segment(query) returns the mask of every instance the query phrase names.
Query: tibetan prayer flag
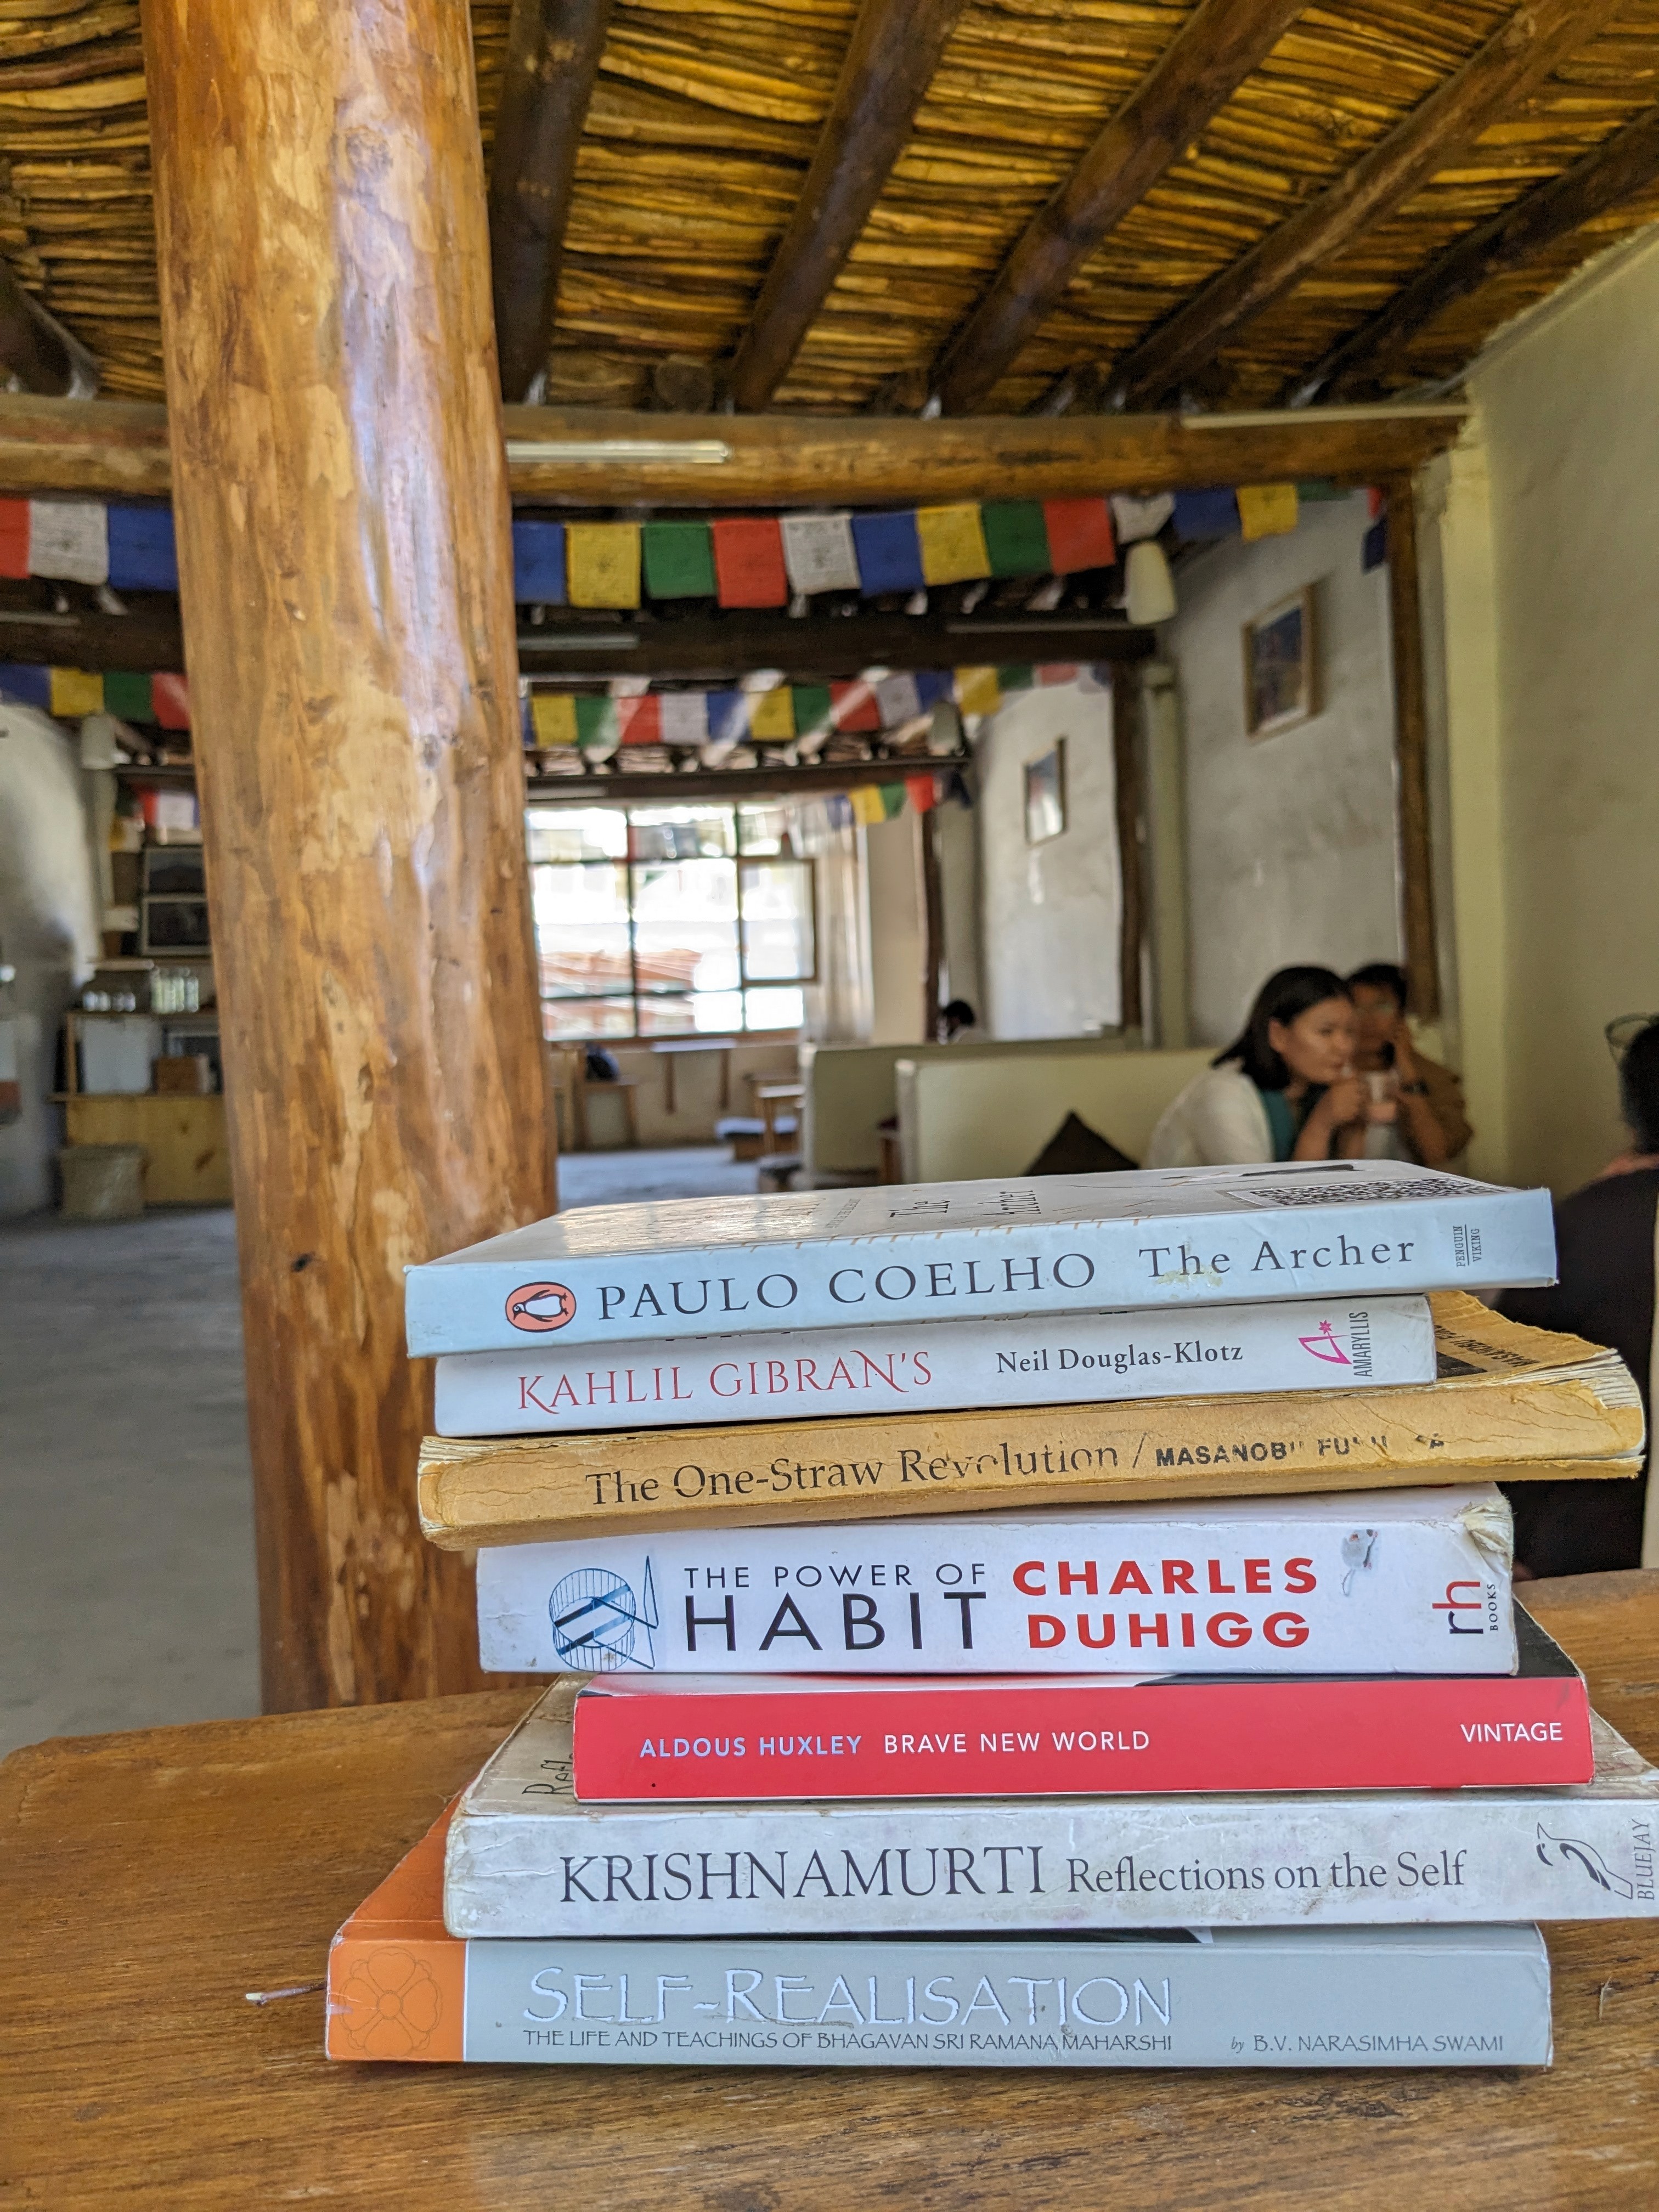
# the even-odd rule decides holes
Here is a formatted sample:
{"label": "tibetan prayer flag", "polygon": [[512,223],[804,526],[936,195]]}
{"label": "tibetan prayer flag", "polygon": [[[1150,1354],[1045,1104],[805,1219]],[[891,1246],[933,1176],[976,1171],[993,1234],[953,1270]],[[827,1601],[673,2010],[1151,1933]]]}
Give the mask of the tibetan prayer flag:
{"label": "tibetan prayer flag", "polygon": [[915,517],[924,578],[929,586],[985,578],[991,573],[988,555],[978,507],[971,502],[921,507]]}
{"label": "tibetan prayer flag", "polygon": [[28,564],[30,502],[26,499],[0,499],[0,577],[10,580],[23,580],[31,574]]}
{"label": "tibetan prayer flag", "polygon": [[1275,535],[1293,533],[1298,523],[1298,493],[1295,483],[1275,483],[1238,487],[1236,495],[1243,538],[1247,544]]}
{"label": "tibetan prayer flag", "polygon": [[108,540],[106,508],[100,503],[33,500],[30,501],[30,573],[38,577],[102,584],[108,580]]}
{"label": "tibetan prayer flag", "polygon": [[1239,520],[1237,501],[1231,489],[1213,488],[1175,494],[1174,523],[1178,536],[1186,540],[1222,538],[1238,534]]}
{"label": "tibetan prayer flag", "polygon": [[708,738],[708,728],[705,695],[699,691],[663,693],[659,696],[659,712],[662,741],[667,744],[700,747]]}
{"label": "tibetan prayer flag", "polygon": [[867,594],[914,591],[926,585],[915,512],[854,515],[852,527],[862,591]]}
{"label": "tibetan prayer flag", "polygon": [[646,592],[655,599],[714,596],[717,588],[713,544],[708,525],[700,520],[676,520],[647,522],[641,528],[643,568]]}
{"label": "tibetan prayer flag", "polygon": [[18,664],[0,664],[0,695],[21,703],[48,711],[51,701],[52,672],[48,667]]}
{"label": "tibetan prayer flag", "polygon": [[880,709],[874,684],[861,678],[849,682],[831,683],[832,717],[836,730],[851,733],[878,732],[882,726]]}
{"label": "tibetan prayer flag", "polygon": [[1174,583],[1164,548],[1155,541],[1143,540],[1130,547],[1126,561],[1126,607],[1131,623],[1148,627],[1173,617],[1177,610]]}
{"label": "tibetan prayer flag", "polygon": [[904,785],[910,804],[918,813],[931,811],[936,802],[937,792],[934,776],[929,773],[915,775],[906,777]]}
{"label": "tibetan prayer flag", "polygon": [[191,714],[187,680],[183,674],[157,672],[151,678],[151,696],[156,722],[163,728],[183,730],[191,727]]}
{"label": "tibetan prayer flag", "polygon": [[903,812],[906,798],[906,786],[902,782],[884,783],[878,787],[884,817],[889,819],[895,818]]}
{"label": "tibetan prayer flag", "polygon": [[1388,556],[1387,516],[1386,510],[1370,524],[1364,533],[1362,546],[1362,573],[1368,573],[1386,565]]}
{"label": "tibetan prayer flag", "polygon": [[1382,488],[1376,486],[1367,487],[1365,494],[1369,515],[1374,520],[1382,517],[1385,511],[1387,503],[1386,494]]}
{"label": "tibetan prayer flag", "polygon": [[742,742],[748,732],[750,702],[749,696],[739,691],[722,690],[705,694],[708,737],[710,743],[732,745]]}
{"label": "tibetan prayer flag", "polygon": [[798,737],[807,738],[827,734],[833,727],[831,692],[827,685],[799,685],[792,688],[794,728]]}
{"label": "tibetan prayer flag", "polygon": [[1175,511],[1174,495],[1165,493],[1145,497],[1128,495],[1112,495],[1109,501],[1117,539],[1121,546],[1158,535]]}
{"label": "tibetan prayer flag", "polygon": [[104,690],[101,674],[76,669],[54,667],[52,672],[50,712],[58,716],[74,719],[104,712]]}
{"label": "tibetan prayer flag", "polygon": [[711,526],[720,605],[729,608],[766,608],[787,605],[790,595],[780,526],[775,516],[744,516],[718,520]]}
{"label": "tibetan prayer flag", "polygon": [[992,575],[999,578],[1048,574],[1052,565],[1042,505],[1034,501],[985,503],[981,508],[981,524]]}
{"label": "tibetan prayer flag", "polygon": [[578,741],[578,726],[574,699],[569,694],[538,692],[532,694],[530,704],[532,731],[536,744],[544,748],[574,746]]}
{"label": "tibetan prayer flag", "polygon": [[856,787],[850,795],[854,820],[861,826],[871,827],[884,822],[887,817],[879,787],[874,785],[864,784]]}
{"label": "tibetan prayer flag", "polygon": [[897,672],[878,680],[875,687],[879,709],[881,728],[890,729],[917,716],[922,709],[916,677],[908,672]]}
{"label": "tibetan prayer flag", "polygon": [[565,526],[558,523],[515,520],[512,526],[515,602],[521,605],[541,604],[562,606],[567,604]]}
{"label": "tibetan prayer flag", "polygon": [[786,516],[781,522],[784,556],[789,581],[794,591],[806,595],[833,590],[859,590],[860,580],[850,517],[847,513]]}
{"label": "tibetan prayer flag", "polygon": [[1072,684],[1077,682],[1081,672],[1080,664],[1042,664],[1036,668],[1038,686],[1051,687]]}
{"label": "tibetan prayer flag", "polygon": [[1003,693],[1032,689],[1035,683],[1035,673],[1031,665],[1021,664],[1000,665],[994,672],[1000,690]]}
{"label": "tibetan prayer flag", "polygon": [[581,695],[574,698],[578,744],[583,750],[605,757],[615,750],[619,740],[616,708],[617,702],[605,696]]}
{"label": "tibetan prayer flag", "polygon": [[640,604],[641,564],[640,526],[631,523],[580,523],[566,526],[568,603],[573,606],[607,609],[635,608]]}
{"label": "tibetan prayer flag", "polygon": [[1348,489],[1339,486],[1328,478],[1298,480],[1297,489],[1300,503],[1339,502],[1346,500],[1350,495]]}
{"label": "tibetan prayer flag", "polygon": [[1109,507],[1104,497],[1048,500],[1042,503],[1053,570],[1058,575],[1113,565],[1117,556]]}
{"label": "tibetan prayer flag", "polygon": [[108,583],[116,589],[178,590],[178,583],[173,514],[168,507],[143,507],[114,504],[107,508]]}
{"label": "tibetan prayer flag", "polygon": [[754,741],[787,742],[795,737],[793,696],[788,686],[779,686],[770,690],[749,695],[749,735]]}
{"label": "tibetan prayer flag", "polygon": [[613,702],[619,741],[623,745],[656,744],[660,743],[659,702],[655,696],[646,694],[615,699]]}
{"label": "tibetan prayer flag", "polygon": [[921,708],[926,709],[943,701],[953,699],[953,679],[950,672],[925,670],[916,672],[915,680]]}
{"label": "tibetan prayer flag", "polygon": [[151,678],[147,672],[108,672],[104,676],[104,711],[131,723],[150,723],[155,719],[151,693]]}
{"label": "tibetan prayer flag", "polygon": [[961,666],[954,672],[956,702],[963,714],[984,714],[995,713],[1000,706],[1001,696],[995,667],[986,665]]}

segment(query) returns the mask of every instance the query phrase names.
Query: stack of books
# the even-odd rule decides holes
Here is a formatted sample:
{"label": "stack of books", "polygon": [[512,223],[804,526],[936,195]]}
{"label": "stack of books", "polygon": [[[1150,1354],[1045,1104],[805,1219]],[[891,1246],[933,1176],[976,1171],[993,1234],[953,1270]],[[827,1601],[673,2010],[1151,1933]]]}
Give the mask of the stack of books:
{"label": "stack of books", "polygon": [[1507,1479],[1632,1476],[1644,1444],[1639,1394],[1611,1352],[1502,1320],[1469,1293],[1553,1274],[1548,1199],[1379,1162],[895,1188],[583,1210],[410,1271],[410,1349],[437,1357],[437,1425],[418,1474],[422,1526],[440,1545],[477,1547],[483,1664],[559,1677],[434,1829],[340,1931],[331,1960],[328,2051],[336,2057],[559,2063],[1118,2066],[1547,2063],[1549,1960],[1534,1920],[1652,1915],[1659,1776],[1593,1713],[1573,1665],[1513,1601]]}

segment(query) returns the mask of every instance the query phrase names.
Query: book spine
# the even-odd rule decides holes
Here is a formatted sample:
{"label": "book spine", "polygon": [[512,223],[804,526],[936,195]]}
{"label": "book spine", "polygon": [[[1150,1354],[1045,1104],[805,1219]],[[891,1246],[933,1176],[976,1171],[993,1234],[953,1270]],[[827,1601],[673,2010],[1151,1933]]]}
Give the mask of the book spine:
{"label": "book spine", "polygon": [[658,1253],[563,1256],[540,1272],[522,1260],[453,1260],[411,1267],[406,1277],[406,1339],[415,1356],[513,1348],[556,1334],[564,1346],[844,1326],[879,1312],[887,1322],[1128,1308],[1182,1307],[1328,1297],[1345,1299],[1552,1280],[1555,1252],[1549,1194],[1466,1188],[1449,1194],[1335,1205],[1241,1206],[1235,1211],[1054,1223],[1038,1219],[975,1227],[924,1227],[880,1236],[827,1236],[790,1243],[679,1248]]}
{"label": "book spine", "polygon": [[1422,1679],[1129,1685],[921,1684],[906,1689],[747,1694],[708,1689],[664,1696],[581,1692],[575,1705],[574,1771],[576,1796],[586,1802],[912,1798],[1562,1785],[1589,1782],[1595,1765],[1583,1681],[1565,1675],[1461,1680]]}
{"label": "book spine", "polygon": [[1218,1673],[1512,1674],[1516,1656],[1510,1591],[1508,1509],[1496,1492],[1446,1492],[1379,1529],[1333,1515],[1170,1514],[1028,1521],[955,1516],[851,1528],[668,1532],[650,1539],[486,1547],[478,1556],[477,1588],[482,1664],[491,1671],[562,1673],[777,1674]]}
{"label": "book spine", "polygon": [[911,1804],[576,1808],[508,1814],[463,1810],[449,1832],[444,1917],[453,1935],[495,1938],[836,1933],[849,1923],[871,1935],[949,1927],[962,1933],[1133,1929],[1158,1920],[1210,1927],[1440,1924],[1466,1922],[1656,1917],[1654,1842],[1659,1798],[1644,1795],[1547,1797],[1449,1792],[1407,1796],[1024,1800]]}
{"label": "book spine", "polygon": [[1435,1335],[1426,1299],[1407,1297],[1359,1301],[1329,1300],[1133,1314],[1097,1313],[827,1329],[807,1339],[793,1331],[565,1352],[560,1341],[515,1352],[444,1355],[435,1365],[435,1425],[441,1435],[483,1436],[751,1420],[885,1407],[945,1410],[1255,1391],[1316,1390],[1338,1382],[1425,1385],[1436,1376]]}

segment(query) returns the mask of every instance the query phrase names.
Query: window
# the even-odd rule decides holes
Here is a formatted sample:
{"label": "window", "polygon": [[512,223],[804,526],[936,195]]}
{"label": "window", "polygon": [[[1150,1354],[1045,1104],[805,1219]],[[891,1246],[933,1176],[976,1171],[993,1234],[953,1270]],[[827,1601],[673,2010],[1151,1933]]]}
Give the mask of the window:
{"label": "window", "polygon": [[799,1028],[804,1013],[802,986],[817,980],[813,863],[792,855],[785,807],[757,805],[611,808],[537,806],[526,811],[544,1032],[550,1039],[645,1036]]}

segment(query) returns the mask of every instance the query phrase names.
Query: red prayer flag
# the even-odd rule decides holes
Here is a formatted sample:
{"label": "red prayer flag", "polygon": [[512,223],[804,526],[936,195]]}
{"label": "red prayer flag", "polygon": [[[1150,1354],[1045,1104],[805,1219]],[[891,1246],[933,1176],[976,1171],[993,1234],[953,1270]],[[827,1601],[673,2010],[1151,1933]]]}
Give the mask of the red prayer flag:
{"label": "red prayer flag", "polygon": [[185,730],[191,728],[191,714],[186,678],[181,674],[157,673],[152,677],[152,702],[157,723],[164,729]]}
{"label": "red prayer flag", "polygon": [[1053,569],[1056,575],[1111,565],[1116,559],[1116,550],[1109,504],[1104,497],[1051,499],[1042,502]]}
{"label": "red prayer flag", "polygon": [[780,521],[775,516],[730,518],[714,521],[712,528],[718,599],[722,607],[759,608],[787,605],[790,596]]}
{"label": "red prayer flag", "polygon": [[625,744],[659,744],[662,740],[659,699],[655,694],[616,699],[613,702],[620,743]]}
{"label": "red prayer flag", "polygon": [[907,775],[905,782],[910,805],[917,813],[924,813],[933,809],[936,799],[936,786],[934,775],[931,773]]}
{"label": "red prayer flag", "polygon": [[1382,516],[1386,507],[1386,494],[1381,487],[1370,486],[1366,490],[1368,514],[1370,519],[1374,521]]}
{"label": "red prayer flag", "polygon": [[29,574],[29,552],[30,545],[29,501],[26,499],[0,498],[0,576],[9,580],[26,580]]}
{"label": "red prayer flag", "polygon": [[1036,670],[1038,683],[1040,686],[1055,686],[1073,684],[1077,681],[1081,672],[1081,664],[1041,664]]}
{"label": "red prayer flag", "polygon": [[856,732],[878,732],[882,728],[882,717],[875,685],[864,679],[830,684],[832,723],[838,731]]}

